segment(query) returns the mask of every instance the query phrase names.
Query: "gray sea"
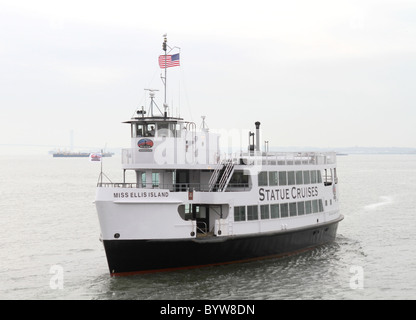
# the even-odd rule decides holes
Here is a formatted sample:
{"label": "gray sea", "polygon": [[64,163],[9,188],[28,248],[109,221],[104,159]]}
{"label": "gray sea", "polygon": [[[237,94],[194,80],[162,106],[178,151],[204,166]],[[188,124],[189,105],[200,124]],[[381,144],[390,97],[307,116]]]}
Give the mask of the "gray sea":
{"label": "gray sea", "polygon": [[[284,258],[174,272],[113,278],[109,276],[104,250],[99,238],[100,232],[94,204],[95,188],[100,170],[100,164],[91,162],[86,158],[54,158],[50,155],[38,156],[0,156],[0,299],[103,299],[178,299],[182,300],[197,299],[392,299],[416,299],[416,155],[351,155],[338,157],[338,169],[341,209],[345,219],[339,224],[337,241],[304,253]],[[121,159],[115,156],[104,159],[103,170],[113,182],[122,180]]]}

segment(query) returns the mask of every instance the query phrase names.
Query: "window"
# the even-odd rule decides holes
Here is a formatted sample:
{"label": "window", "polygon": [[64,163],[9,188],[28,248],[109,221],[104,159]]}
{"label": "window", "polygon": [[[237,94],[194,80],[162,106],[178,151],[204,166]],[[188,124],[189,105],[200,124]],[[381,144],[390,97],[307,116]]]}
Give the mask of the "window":
{"label": "window", "polygon": [[322,179],[321,172],[320,170],[317,170],[317,181],[318,183],[322,183]]}
{"label": "window", "polygon": [[310,170],[310,176],[311,182],[312,184],[317,183],[316,170],[312,170],[311,172]]}
{"label": "window", "polygon": [[144,125],[142,124],[138,124],[137,127],[137,137],[140,137],[144,136]]}
{"label": "window", "polygon": [[323,212],[324,211],[323,207],[323,203],[322,199],[319,199],[318,204],[319,212]]}
{"label": "window", "polygon": [[275,218],[279,218],[279,204],[271,204],[270,207],[271,218],[273,219]]}
{"label": "window", "polygon": [[147,173],[143,172],[141,174],[141,179],[142,187],[145,188],[146,188],[146,174]]}
{"label": "window", "polygon": [[302,200],[302,202],[298,202],[297,205],[298,216],[299,215],[304,215],[305,213],[305,204]]}
{"label": "window", "polygon": [[269,205],[261,205],[260,207],[261,215],[261,219],[268,219],[270,218],[269,209]]}
{"label": "window", "polygon": [[279,186],[283,185],[287,185],[287,181],[286,172],[279,172]]}
{"label": "window", "polygon": [[277,186],[278,184],[278,176],[277,172],[273,171],[274,172],[269,172],[269,185],[272,186]]}
{"label": "window", "polygon": [[284,217],[288,217],[289,208],[288,207],[288,203],[283,203],[285,204],[280,204],[280,211],[282,219]]}
{"label": "window", "polygon": [[159,123],[157,124],[157,128],[158,136],[161,137],[168,137],[169,135],[169,124],[167,123]]}
{"label": "window", "polygon": [[319,212],[318,211],[318,200],[312,200],[312,207],[313,213]]}
{"label": "window", "polygon": [[246,219],[245,206],[238,206],[234,207],[234,221],[245,221]]}
{"label": "window", "polygon": [[309,171],[303,171],[303,176],[304,184],[310,184],[310,176]]}
{"label": "window", "polygon": [[146,136],[150,137],[154,137],[155,135],[155,124],[153,123],[151,123],[146,125]]}
{"label": "window", "polygon": [[267,176],[267,172],[265,171],[261,172],[259,172],[258,177],[258,185],[261,186],[266,186],[268,185]]}
{"label": "window", "polygon": [[296,184],[303,184],[303,175],[302,171],[296,171]]}
{"label": "window", "polygon": [[295,173],[294,171],[290,171],[286,174],[288,174],[288,185],[295,185]]}
{"label": "window", "polygon": [[305,210],[306,214],[308,214],[312,213],[312,206],[311,201],[305,201]]}
{"label": "window", "polygon": [[159,187],[159,175],[161,174],[157,173],[152,173],[152,186],[155,187]]}
{"label": "window", "polygon": [[297,214],[297,206],[296,202],[292,202],[294,203],[289,203],[289,208],[290,216],[293,217],[291,216],[296,216]]}
{"label": "window", "polygon": [[244,175],[244,171],[234,171],[229,183],[229,186],[234,187],[248,187],[248,181],[249,175],[245,174]]}
{"label": "window", "polygon": [[247,206],[247,219],[248,221],[253,220],[258,220],[258,206],[256,205],[252,205],[254,206]]}

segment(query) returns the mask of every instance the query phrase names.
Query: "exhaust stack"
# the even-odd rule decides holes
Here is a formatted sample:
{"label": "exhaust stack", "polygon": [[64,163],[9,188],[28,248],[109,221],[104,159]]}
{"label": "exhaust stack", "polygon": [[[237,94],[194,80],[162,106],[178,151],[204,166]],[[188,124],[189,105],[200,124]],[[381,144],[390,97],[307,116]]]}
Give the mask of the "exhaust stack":
{"label": "exhaust stack", "polygon": [[255,121],[256,129],[256,144],[255,149],[256,151],[260,151],[260,123],[258,120],[256,123]]}

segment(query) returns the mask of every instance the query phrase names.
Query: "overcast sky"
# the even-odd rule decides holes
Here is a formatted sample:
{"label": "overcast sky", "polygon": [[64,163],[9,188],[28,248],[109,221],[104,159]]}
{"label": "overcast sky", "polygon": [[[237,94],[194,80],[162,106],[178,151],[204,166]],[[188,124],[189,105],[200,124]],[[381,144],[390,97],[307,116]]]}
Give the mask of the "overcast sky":
{"label": "overcast sky", "polygon": [[172,112],[200,125],[203,114],[210,128],[228,131],[239,129],[253,130],[257,119],[262,125],[262,140],[269,140],[271,146],[347,147],[351,146],[402,147],[416,147],[416,1],[351,0],[231,1],[156,1],[92,1],[0,0],[0,153],[34,150],[29,145],[44,146],[36,150],[44,152],[55,147],[68,147],[72,130],[75,147],[130,147],[130,128],[121,122],[129,119],[138,107],[150,103],[143,88],[160,89],[158,104],[162,106],[163,90],[158,63],[164,33],[168,34],[169,45],[181,47],[181,67],[168,69],[168,101]]}

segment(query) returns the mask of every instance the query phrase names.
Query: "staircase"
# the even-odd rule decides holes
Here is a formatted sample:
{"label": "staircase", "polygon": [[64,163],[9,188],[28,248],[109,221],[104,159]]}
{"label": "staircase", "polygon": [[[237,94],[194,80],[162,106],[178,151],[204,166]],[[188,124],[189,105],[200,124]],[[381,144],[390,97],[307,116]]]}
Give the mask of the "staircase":
{"label": "staircase", "polygon": [[221,192],[225,191],[226,187],[227,187],[233,173],[234,169],[234,164],[232,160],[231,159],[227,159],[222,161],[221,161],[215,169],[209,181],[209,192],[214,191]]}

